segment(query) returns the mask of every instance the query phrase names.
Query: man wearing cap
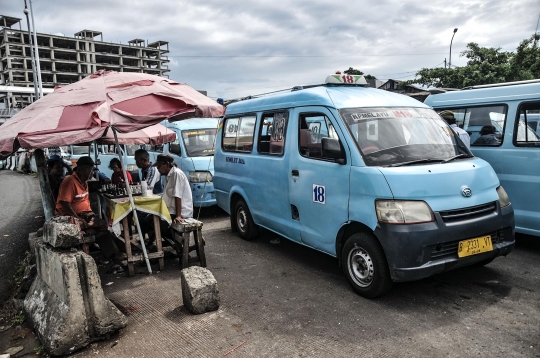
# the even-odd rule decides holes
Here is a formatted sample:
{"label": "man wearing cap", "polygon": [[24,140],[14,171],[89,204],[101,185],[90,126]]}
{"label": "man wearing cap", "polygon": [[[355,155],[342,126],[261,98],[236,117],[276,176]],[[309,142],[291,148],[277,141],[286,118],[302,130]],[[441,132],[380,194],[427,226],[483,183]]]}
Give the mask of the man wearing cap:
{"label": "man wearing cap", "polygon": [[452,111],[448,110],[446,110],[439,113],[439,115],[449,124],[452,129],[459,137],[464,144],[470,149],[470,137],[468,133],[464,130],[461,128],[457,126],[455,117]]}
{"label": "man wearing cap", "polygon": [[191,188],[188,179],[182,171],[176,167],[173,157],[167,154],[159,154],[154,165],[158,170],[161,175],[165,177],[165,182],[163,194],[163,198],[168,208],[174,223],[182,222],[187,218],[191,218],[193,215],[193,206]]}
{"label": "man wearing cap", "polygon": [[77,219],[82,230],[92,229],[96,231],[96,242],[106,257],[114,256],[120,260],[121,256],[118,248],[110,236],[107,227],[106,221],[95,218],[91,208],[88,187],[88,178],[92,175],[94,163],[90,156],[83,156],[78,159],[76,171],[71,175],[66,177],[61,183],[56,204],[56,214],[66,216],[71,216]]}

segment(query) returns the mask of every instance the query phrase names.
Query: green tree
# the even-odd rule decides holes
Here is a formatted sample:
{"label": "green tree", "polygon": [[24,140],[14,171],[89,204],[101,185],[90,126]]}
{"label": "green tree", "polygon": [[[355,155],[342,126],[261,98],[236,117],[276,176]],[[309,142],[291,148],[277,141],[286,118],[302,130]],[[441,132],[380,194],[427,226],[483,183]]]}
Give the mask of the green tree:
{"label": "green tree", "polygon": [[[344,71],[345,74],[354,75],[364,75],[364,72],[360,71],[360,70],[349,67],[350,68]],[[369,74],[368,74],[364,76],[366,80],[372,79],[376,79],[376,77]]]}
{"label": "green tree", "polygon": [[523,40],[514,52],[507,52],[497,48],[480,47],[477,43],[469,43],[466,50],[459,55],[464,56],[468,59],[466,66],[449,68],[423,68],[416,73],[416,78],[405,82],[411,84],[415,83],[427,86],[451,88],[461,88],[470,86],[540,78],[540,50],[537,45],[539,37],[535,34],[531,38]]}

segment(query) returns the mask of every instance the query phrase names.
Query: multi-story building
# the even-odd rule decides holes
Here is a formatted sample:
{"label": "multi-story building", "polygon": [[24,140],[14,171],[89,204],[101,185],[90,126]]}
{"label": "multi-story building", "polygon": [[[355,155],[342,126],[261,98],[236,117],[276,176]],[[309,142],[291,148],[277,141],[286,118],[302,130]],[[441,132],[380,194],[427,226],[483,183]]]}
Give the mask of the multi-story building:
{"label": "multi-story building", "polygon": [[[168,77],[169,70],[168,65],[169,60],[167,56],[169,49],[167,41],[157,41],[150,43],[142,39],[134,39],[125,44],[104,42],[101,31],[83,30],[70,37],[37,33],[37,40],[42,81],[44,89],[75,82],[100,69],[113,70],[120,72],[135,72],[146,73]],[[34,87],[33,80],[32,63],[28,31],[21,29],[21,19],[0,15],[0,85],[20,87]],[[22,94],[12,94],[15,103],[28,102],[33,102],[33,94]],[[3,98],[5,108],[14,107],[5,94],[0,92],[0,102]],[[14,28],[18,23],[18,29]]]}

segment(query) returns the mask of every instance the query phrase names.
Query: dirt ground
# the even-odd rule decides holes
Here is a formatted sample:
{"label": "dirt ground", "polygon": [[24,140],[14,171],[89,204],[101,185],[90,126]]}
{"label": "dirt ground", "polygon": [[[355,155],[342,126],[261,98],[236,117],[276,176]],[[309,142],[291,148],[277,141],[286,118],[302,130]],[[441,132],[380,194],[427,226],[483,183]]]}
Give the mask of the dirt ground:
{"label": "dirt ground", "polygon": [[540,357],[540,240],[519,235],[515,251],[507,257],[497,259],[486,267],[460,269],[415,282],[395,284],[389,294],[374,300],[363,299],[352,291],[334,258],[288,241],[266,231],[255,241],[245,242],[230,232],[228,217],[217,209],[202,216],[208,267],[218,281],[222,305],[218,311],[193,316],[183,307],[178,263],[172,258],[166,260],[165,271],[147,275],[145,265],[138,266],[136,276],[131,278],[118,274],[101,274],[104,292],[128,317],[128,326],[110,339],[94,343],[85,349],[75,353],[73,357],[237,357],[313,357],[317,356],[404,357]]}

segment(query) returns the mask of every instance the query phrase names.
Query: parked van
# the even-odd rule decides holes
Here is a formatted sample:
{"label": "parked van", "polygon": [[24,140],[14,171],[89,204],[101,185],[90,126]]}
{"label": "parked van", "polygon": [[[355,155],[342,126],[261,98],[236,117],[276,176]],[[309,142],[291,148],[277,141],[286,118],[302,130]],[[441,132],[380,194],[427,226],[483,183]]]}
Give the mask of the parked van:
{"label": "parked van", "polygon": [[474,157],[461,141],[457,141],[451,128],[429,107],[410,97],[367,87],[363,76],[336,75],[328,76],[325,85],[295,88],[289,92],[241,101],[228,106],[217,137],[216,146],[214,183],[218,205],[231,215],[231,225],[245,241],[257,237],[259,227],[263,227],[293,241],[336,257],[354,290],[365,297],[376,297],[389,290],[393,281],[415,280],[463,266],[487,264],[496,257],[510,253],[514,246],[514,222],[512,206],[492,167],[482,159]]}
{"label": "parked van", "polygon": [[[114,158],[118,158],[115,145],[99,144],[92,144],[88,145],[70,145],[68,148],[68,157],[75,167],[78,159],[83,156],[91,156],[94,160],[95,156],[95,148],[97,146],[99,163],[98,166],[99,171],[105,174],[108,178],[112,177],[113,172],[109,167],[110,160]],[[135,163],[134,152],[142,146],[139,145],[121,145],[122,149],[126,151],[127,157],[126,161],[124,164],[135,182],[139,182],[139,170]]]}
{"label": "parked van", "polygon": [[470,87],[472,88],[429,96],[424,102],[438,111],[447,110],[452,111],[460,126],[469,133],[472,153],[489,162],[497,174],[501,183],[507,192],[515,212],[516,232],[540,237],[540,125],[538,124],[540,115],[540,80]]}
{"label": "parked van", "polygon": [[192,190],[193,204],[194,208],[205,207],[216,205],[216,201],[213,181],[214,169],[214,148],[217,129],[219,121],[215,118],[194,118],[171,123],[164,121],[161,124],[177,133],[177,141],[165,145],[162,150],[172,155],[178,167],[184,172],[188,179]]}

